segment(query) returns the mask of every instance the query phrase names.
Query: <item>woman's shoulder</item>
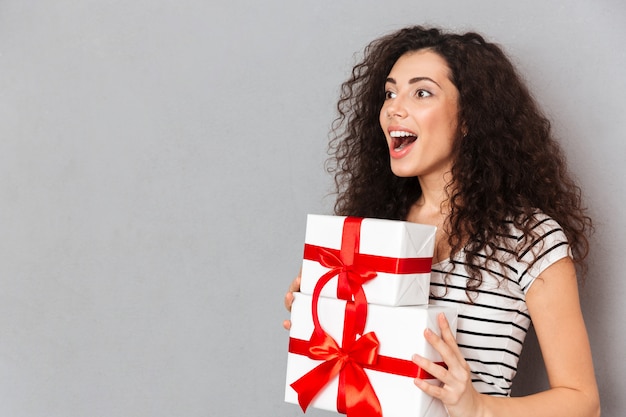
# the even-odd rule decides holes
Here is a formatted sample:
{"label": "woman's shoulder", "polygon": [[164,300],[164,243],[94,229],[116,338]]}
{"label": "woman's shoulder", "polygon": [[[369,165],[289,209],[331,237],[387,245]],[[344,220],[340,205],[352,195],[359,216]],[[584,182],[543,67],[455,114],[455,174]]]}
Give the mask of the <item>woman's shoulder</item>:
{"label": "woman's shoulder", "polygon": [[508,227],[509,237],[516,239],[518,242],[541,240],[548,237],[553,234],[560,234],[564,235],[563,229],[557,221],[545,213],[540,210],[534,210],[529,214],[521,215],[516,218],[509,218],[506,222]]}
{"label": "woman's shoulder", "polygon": [[532,214],[510,222],[510,230],[516,241],[515,254],[519,268],[519,282],[525,291],[528,287],[541,272],[557,261],[565,257],[572,256],[570,246],[566,235],[560,224],[553,218],[539,210],[535,210]]}

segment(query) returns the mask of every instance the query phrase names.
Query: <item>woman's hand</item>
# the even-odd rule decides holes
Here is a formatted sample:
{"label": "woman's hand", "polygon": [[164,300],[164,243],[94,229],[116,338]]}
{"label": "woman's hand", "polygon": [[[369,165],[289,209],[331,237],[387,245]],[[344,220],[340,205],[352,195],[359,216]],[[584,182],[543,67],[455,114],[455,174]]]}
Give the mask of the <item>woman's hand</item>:
{"label": "woman's hand", "polygon": [[[288,292],[285,294],[284,301],[285,306],[288,311],[291,311],[291,306],[293,302],[294,298],[293,292],[296,292],[300,290],[300,285],[301,277],[299,273],[298,275],[290,284]],[[286,319],[283,323],[283,327],[287,330],[289,330],[291,326],[291,321]]]}
{"label": "woman's hand", "polygon": [[445,316],[442,312],[437,318],[441,333],[441,337],[427,328],[424,333],[426,340],[438,351],[446,365],[447,369],[430,361],[418,355],[414,355],[413,360],[416,364],[442,382],[442,386],[433,385],[419,378],[415,378],[415,385],[427,394],[442,401],[448,410],[450,417],[474,417],[483,415],[481,395],[474,388],[471,381],[471,374],[469,366],[460,351]]}

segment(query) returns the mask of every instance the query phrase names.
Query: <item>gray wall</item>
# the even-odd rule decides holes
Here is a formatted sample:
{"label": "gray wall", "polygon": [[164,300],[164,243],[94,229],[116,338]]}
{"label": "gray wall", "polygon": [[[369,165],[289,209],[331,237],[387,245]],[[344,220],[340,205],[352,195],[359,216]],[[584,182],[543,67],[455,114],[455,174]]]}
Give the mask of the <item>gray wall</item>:
{"label": "gray wall", "polygon": [[[506,46],[553,121],[597,225],[588,280],[581,293],[606,417],[626,415],[624,348],[625,281],[622,265],[626,227],[624,214],[626,119],[626,51],[626,6],[621,0],[525,1],[384,1],[343,0],[289,1],[111,0],[1,0],[0,5],[0,416],[299,416],[299,407],[282,403],[287,335],[280,323],[288,316],[282,305],[283,294],[299,266],[306,214],[330,212],[330,179],[323,170],[327,134],[339,87],[353,64],[353,54],[374,37],[407,24],[430,23],[461,30],[475,29]],[[532,392],[545,386],[537,346],[530,343],[516,393]],[[331,416],[313,409],[308,416]]]}

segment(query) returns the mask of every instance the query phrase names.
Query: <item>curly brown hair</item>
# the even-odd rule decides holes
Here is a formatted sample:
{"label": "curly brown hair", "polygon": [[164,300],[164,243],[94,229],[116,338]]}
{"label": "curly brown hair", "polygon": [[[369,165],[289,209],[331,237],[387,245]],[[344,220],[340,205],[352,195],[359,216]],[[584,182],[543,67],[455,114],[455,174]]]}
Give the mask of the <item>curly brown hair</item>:
{"label": "curly brown hair", "polygon": [[362,60],[353,69],[350,78],[342,84],[340,98],[337,105],[338,117],[333,123],[327,168],[334,176],[338,196],[335,206],[335,214],[405,220],[410,208],[422,194],[418,178],[399,178],[391,172],[386,140],[379,123],[379,114],[385,98],[385,80],[396,61],[407,52],[427,49],[441,55],[450,67],[451,80],[459,92],[459,133],[455,141],[452,174],[454,184],[447,187],[450,214],[446,225],[452,257],[463,249],[473,278],[468,282],[467,290],[474,290],[482,284],[475,264],[481,251],[492,261],[499,237],[507,233],[510,220],[531,240],[535,237],[530,220],[539,210],[556,220],[562,227],[571,247],[575,262],[582,267],[589,247],[586,235],[591,229],[591,221],[581,204],[581,191],[567,170],[563,152],[551,133],[550,122],[543,114],[510,61],[498,45],[488,42],[478,33],[452,34],[439,29],[417,26],[402,29],[374,41],[365,48]]}

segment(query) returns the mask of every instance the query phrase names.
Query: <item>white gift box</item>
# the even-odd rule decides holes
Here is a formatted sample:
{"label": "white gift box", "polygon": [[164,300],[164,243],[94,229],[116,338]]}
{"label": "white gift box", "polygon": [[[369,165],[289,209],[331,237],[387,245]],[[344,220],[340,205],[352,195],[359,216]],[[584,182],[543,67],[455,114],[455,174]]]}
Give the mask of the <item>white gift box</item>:
{"label": "white gift box", "polygon": [[[434,251],[436,227],[434,226],[391,220],[364,218],[361,224],[359,254],[396,260],[396,265],[417,260],[426,265],[424,272],[412,273],[377,272],[377,276],[366,282],[363,286],[368,303],[392,306],[409,305],[428,305],[430,278],[430,268]],[[307,259],[307,245],[337,250],[341,250],[344,222],[347,217],[316,215],[309,214],[307,220],[305,243],[305,254],[302,266],[300,292],[311,295],[318,281],[329,269],[316,260]],[[322,289],[321,296],[337,299],[337,287],[338,279],[336,275]]]}
{"label": "white gift box", "polygon": [[[424,338],[423,333],[427,327],[438,334],[437,314],[445,313],[453,332],[456,332],[457,313],[455,308],[442,306],[411,306],[393,307],[369,304],[364,334],[374,331],[380,343],[377,354],[410,362],[414,352],[435,362],[441,362],[441,357]],[[364,369],[380,403],[383,417],[444,417],[448,415],[442,403],[426,394],[416,387],[412,377],[392,374],[370,369]],[[292,306],[291,315],[290,344],[295,340],[309,341],[314,328],[312,313],[312,296],[300,293],[294,293],[295,299]],[[321,297],[318,300],[318,318],[323,329],[341,346],[342,341],[343,321],[346,301]],[[290,385],[325,361],[311,359],[305,354],[289,352],[288,359],[286,381],[285,402],[298,404],[298,394]],[[335,376],[316,396],[309,407],[337,411],[337,401],[339,377]],[[429,383],[440,384],[436,379],[428,379]]]}

